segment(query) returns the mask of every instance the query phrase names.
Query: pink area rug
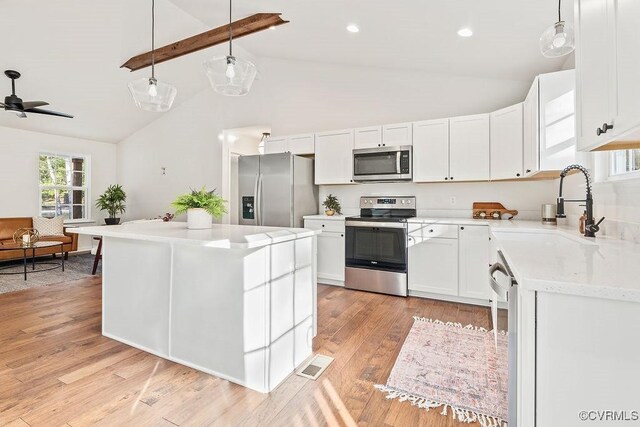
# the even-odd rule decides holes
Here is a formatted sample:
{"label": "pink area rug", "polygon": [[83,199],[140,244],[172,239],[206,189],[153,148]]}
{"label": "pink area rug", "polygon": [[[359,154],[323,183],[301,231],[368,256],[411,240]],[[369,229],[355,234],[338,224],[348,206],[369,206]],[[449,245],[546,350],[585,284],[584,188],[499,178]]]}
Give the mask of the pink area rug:
{"label": "pink area rug", "polygon": [[448,414],[462,422],[479,422],[482,427],[495,427],[502,426],[507,417],[507,383],[508,367],[507,336],[505,332],[498,333],[497,350],[493,332],[470,325],[464,326],[458,323],[444,323],[440,321],[416,317],[415,322],[408,335],[392,370],[386,385],[375,385],[376,388],[386,393],[388,399],[398,399],[427,410],[442,407],[441,415]]}

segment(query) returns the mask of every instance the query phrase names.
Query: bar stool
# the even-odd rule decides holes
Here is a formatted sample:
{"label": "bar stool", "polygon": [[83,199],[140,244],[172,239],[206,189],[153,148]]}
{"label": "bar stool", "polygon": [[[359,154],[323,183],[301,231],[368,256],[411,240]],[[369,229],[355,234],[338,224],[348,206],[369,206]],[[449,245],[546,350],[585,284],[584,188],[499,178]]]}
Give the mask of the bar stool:
{"label": "bar stool", "polygon": [[100,236],[94,236],[93,239],[99,241],[95,257],[92,271],[92,275],[95,275],[97,270],[99,261],[103,258],[101,253],[102,247],[102,237]]}

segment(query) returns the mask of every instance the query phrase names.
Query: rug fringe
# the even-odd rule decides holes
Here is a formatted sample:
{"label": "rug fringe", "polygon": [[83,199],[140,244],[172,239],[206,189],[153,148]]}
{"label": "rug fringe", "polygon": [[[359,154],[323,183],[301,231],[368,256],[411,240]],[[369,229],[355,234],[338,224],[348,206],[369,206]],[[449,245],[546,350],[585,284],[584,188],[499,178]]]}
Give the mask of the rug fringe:
{"label": "rug fringe", "polygon": [[420,396],[414,395],[385,385],[377,384],[373,386],[380,391],[386,394],[386,399],[397,399],[401,402],[408,401],[414,406],[427,410],[427,411],[433,408],[442,407],[441,415],[447,415],[449,408],[452,418],[462,422],[469,423],[478,422],[481,427],[500,427],[504,425],[502,420],[499,418],[460,408],[444,403],[436,402]]}
{"label": "rug fringe", "polygon": [[[437,324],[456,327],[466,329],[474,330],[482,332],[488,332],[493,333],[493,330],[489,331],[487,329],[469,324],[465,326],[460,323],[454,322],[444,322],[437,319],[425,318],[426,317],[413,316],[414,320],[417,321]],[[499,330],[497,334],[504,335],[508,335],[508,331]]]}

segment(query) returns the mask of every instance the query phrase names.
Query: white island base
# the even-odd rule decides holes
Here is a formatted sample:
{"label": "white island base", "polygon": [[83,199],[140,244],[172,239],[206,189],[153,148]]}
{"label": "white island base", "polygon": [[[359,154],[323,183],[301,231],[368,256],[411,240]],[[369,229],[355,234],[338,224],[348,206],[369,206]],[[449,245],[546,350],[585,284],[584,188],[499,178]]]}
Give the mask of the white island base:
{"label": "white island base", "polygon": [[103,335],[153,354],[208,373],[261,392],[270,392],[312,354],[312,341],[316,328],[315,232],[302,229],[282,229],[267,227],[215,226],[212,230],[186,230],[184,223],[153,223],[76,229],[79,234],[103,235]]}

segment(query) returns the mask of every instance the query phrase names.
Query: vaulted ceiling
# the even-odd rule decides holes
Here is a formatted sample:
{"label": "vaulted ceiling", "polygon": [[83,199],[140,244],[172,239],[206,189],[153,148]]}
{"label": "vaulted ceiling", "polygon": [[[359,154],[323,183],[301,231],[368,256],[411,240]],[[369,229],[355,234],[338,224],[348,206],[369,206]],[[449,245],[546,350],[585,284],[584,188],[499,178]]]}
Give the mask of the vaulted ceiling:
{"label": "vaulted ceiling", "polygon": [[[234,20],[258,12],[281,12],[291,23],[237,41],[236,45],[256,56],[395,69],[401,79],[403,69],[524,81],[539,73],[557,70],[562,66],[563,59],[550,60],[541,56],[538,49],[538,39],[543,30],[556,20],[557,0],[467,0],[445,1],[405,0],[397,2],[385,0],[242,0],[234,3]],[[20,119],[10,114],[0,114],[0,125],[116,143],[160,116],[138,110],[132,102],[126,86],[130,80],[148,75],[149,69],[131,73],[118,67],[131,56],[149,50],[150,2],[145,0],[0,0],[0,21],[5,35],[0,43],[0,70],[16,69],[24,75],[17,83],[17,93],[25,100],[50,101],[50,109],[76,114],[76,118],[71,120],[42,116]],[[228,19],[228,0],[157,0],[157,46],[225,24]],[[208,85],[200,64],[205,58],[224,52],[224,45],[161,64],[157,68],[158,78],[178,86],[178,105]],[[0,96],[10,93],[10,81],[0,76]],[[462,26],[474,30],[474,37],[461,38],[456,33]],[[346,24],[357,23],[361,32],[352,35],[345,30]],[[566,2],[563,12],[565,20],[573,21],[570,2]]]}

